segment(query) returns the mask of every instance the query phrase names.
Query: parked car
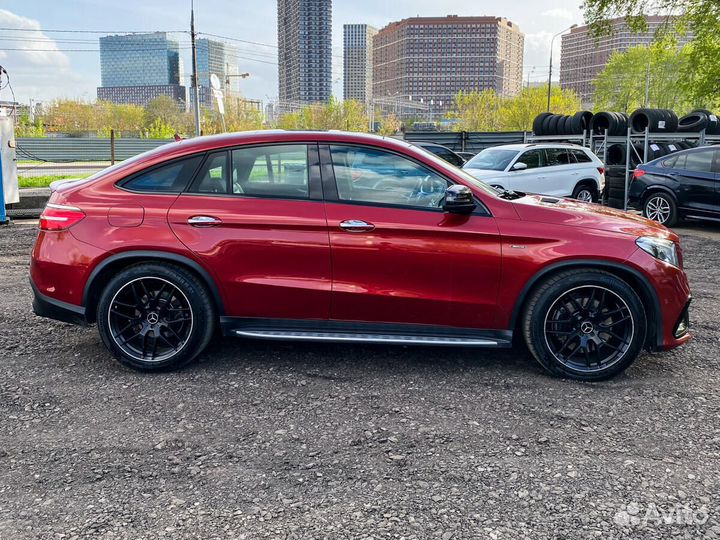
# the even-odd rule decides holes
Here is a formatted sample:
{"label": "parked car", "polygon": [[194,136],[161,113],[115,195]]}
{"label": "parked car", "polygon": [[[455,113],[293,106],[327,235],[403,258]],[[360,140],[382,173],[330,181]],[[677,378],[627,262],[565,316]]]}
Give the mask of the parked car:
{"label": "parked car", "polygon": [[462,167],[466,160],[457,153],[450,149],[442,145],[430,142],[419,141],[415,141],[412,143],[436,155],[455,166]]}
{"label": "parked car", "polygon": [[642,211],[644,216],[670,227],[674,226],[680,218],[685,218],[720,221],[720,148],[711,146],[681,151],[638,166],[632,175],[628,193],[628,201],[631,206]]}
{"label": "parked car", "polygon": [[352,133],[263,131],[204,137],[170,143],[110,167],[84,181],[58,185],[41,217],[30,268],[35,313],[63,321],[96,325],[103,342],[123,364],[143,371],[180,367],[200,355],[218,328],[224,335],[266,339],[480,347],[511,347],[515,334],[523,338],[535,358],[551,373],[583,380],[599,380],[623,371],[643,349],[666,350],[687,342],[690,293],[676,233],[642,217],[571,200],[498,191],[430,153],[400,140]]}
{"label": "parked car", "polygon": [[470,174],[499,189],[574,198],[586,202],[597,202],[604,187],[605,181],[604,174],[605,170],[602,161],[587,148],[570,144],[511,144],[487,148],[466,163],[463,167]]}

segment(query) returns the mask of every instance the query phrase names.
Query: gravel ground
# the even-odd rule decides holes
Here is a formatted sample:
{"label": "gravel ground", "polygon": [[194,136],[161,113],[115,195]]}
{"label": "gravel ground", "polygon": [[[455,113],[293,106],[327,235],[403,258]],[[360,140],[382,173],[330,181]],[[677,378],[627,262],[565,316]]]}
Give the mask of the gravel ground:
{"label": "gravel ground", "polygon": [[125,370],[109,356],[93,328],[79,328],[34,317],[27,280],[29,251],[35,235],[34,227],[18,225],[0,230],[0,358],[0,540],[73,539],[439,538],[720,538],[720,398],[716,389],[720,375],[718,314],[720,265],[720,228],[684,231],[686,261],[695,299],[691,315],[697,338],[679,351],[643,356],[624,375],[605,383],[583,384],[546,377],[526,352],[255,342],[228,338],[215,341],[197,364],[177,373],[150,375]]}

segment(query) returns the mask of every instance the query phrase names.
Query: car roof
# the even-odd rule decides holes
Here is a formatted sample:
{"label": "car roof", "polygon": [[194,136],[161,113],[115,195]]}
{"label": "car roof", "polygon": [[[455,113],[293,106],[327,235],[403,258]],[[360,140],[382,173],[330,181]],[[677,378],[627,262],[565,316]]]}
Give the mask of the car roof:
{"label": "car roof", "polygon": [[579,145],[567,143],[517,143],[513,144],[498,145],[487,148],[499,149],[514,150],[518,151],[533,148],[538,148],[542,149],[549,148],[562,148],[573,149],[590,150],[585,147]]}
{"label": "car roof", "polygon": [[441,144],[430,141],[411,141],[411,144],[418,146],[424,147],[433,146],[443,148],[452,151],[450,148]]}

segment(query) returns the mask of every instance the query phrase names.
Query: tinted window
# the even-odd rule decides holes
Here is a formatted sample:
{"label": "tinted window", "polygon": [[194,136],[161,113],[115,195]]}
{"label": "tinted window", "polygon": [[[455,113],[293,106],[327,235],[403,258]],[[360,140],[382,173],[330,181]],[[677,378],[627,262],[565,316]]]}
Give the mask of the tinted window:
{"label": "tinted window", "polygon": [[517,155],[519,151],[515,150],[488,148],[483,150],[466,163],[465,167],[470,169],[493,170],[504,171],[510,163]]}
{"label": "tinted window", "polygon": [[126,181],[122,183],[122,187],[133,191],[150,192],[167,192],[178,193],[183,191],[190,180],[202,159],[201,155],[183,159],[159,166],[138,174]]}
{"label": "tinted window", "polygon": [[395,154],[375,149],[344,146],[331,146],[331,154],[339,196],[339,200],[419,207],[439,207],[447,186],[447,181],[432,171],[414,162]]}
{"label": "tinted window", "polygon": [[546,154],[546,166],[553,166],[566,165],[570,163],[570,159],[569,155],[565,149],[559,148],[551,148],[545,150]]}
{"label": "tinted window", "polygon": [[526,164],[528,169],[538,168],[543,166],[542,152],[539,150],[531,150],[524,153],[518,158],[517,162]]}
{"label": "tinted window", "polygon": [[309,194],[309,180],[307,146],[295,144],[245,148],[232,151],[232,190],[234,194],[288,198],[307,198]]}
{"label": "tinted window", "polygon": [[196,177],[191,191],[202,193],[228,193],[228,165],[227,152],[224,151],[211,154],[207,158]]}
{"label": "tinted window", "polygon": [[576,162],[581,163],[591,163],[592,161],[591,157],[587,155],[584,151],[577,149],[572,149],[568,151],[572,157]]}
{"label": "tinted window", "polygon": [[431,146],[425,148],[432,152],[446,161],[456,166],[460,166],[465,162],[453,152],[441,146]]}
{"label": "tinted window", "polygon": [[708,173],[712,172],[713,158],[716,151],[712,150],[708,151],[693,152],[685,154],[686,160],[684,166],[680,167],[678,163],[676,163],[675,168],[682,168],[689,171]]}

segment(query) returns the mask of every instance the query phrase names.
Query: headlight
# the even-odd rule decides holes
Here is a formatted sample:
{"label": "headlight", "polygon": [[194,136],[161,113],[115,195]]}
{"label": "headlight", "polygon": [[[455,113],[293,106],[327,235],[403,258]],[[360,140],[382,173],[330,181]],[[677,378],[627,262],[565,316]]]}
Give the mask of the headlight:
{"label": "headlight", "polygon": [[649,237],[641,237],[636,240],[636,244],[647,253],[658,259],[674,266],[679,267],[679,263],[676,244],[673,241],[659,238]]}

